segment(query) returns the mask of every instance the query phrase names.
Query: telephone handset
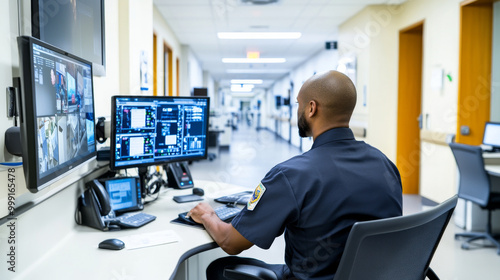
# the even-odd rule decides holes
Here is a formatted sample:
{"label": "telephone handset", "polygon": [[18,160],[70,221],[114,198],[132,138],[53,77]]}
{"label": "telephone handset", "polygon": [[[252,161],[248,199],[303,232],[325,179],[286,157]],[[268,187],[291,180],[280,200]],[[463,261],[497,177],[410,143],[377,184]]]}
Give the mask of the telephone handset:
{"label": "telephone handset", "polygon": [[107,192],[102,184],[97,180],[94,180],[90,182],[90,188],[91,192],[96,200],[96,202],[102,216],[104,216],[108,214],[111,210],[110,202],[110,198]]}
{"label": "telephone handset", "polygon": [[97,229],[104,230],[107,226],[104,221],[105,217],[112,218],[115,216],[114,212],[111,207],[109,195],[103,185],[97,180],[94,180],[87,183],[86,186],[88,187],[86,191],[80,196],[78,203],[78,211],[80,215],[80,223]]}

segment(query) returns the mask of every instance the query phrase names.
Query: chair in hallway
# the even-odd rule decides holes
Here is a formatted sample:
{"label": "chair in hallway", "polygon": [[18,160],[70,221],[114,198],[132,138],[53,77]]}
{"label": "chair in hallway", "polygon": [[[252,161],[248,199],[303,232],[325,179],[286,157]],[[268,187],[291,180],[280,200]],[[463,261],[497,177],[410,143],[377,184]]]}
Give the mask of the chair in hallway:
{"label": "chair in hallway", "polygon": [[484,239],[489,240],[497,249],[497,254],[500,254],[500,244],[496,238],[492,234],[492,211],[496,209],[500,209],[500,193],[492,192],[492,186],[495,184],[500,184],[500,177],[488,173],[485,169],[483,156],[481,147],[454,143],[450,143],[449,145],[455,158],[459,172],[459,180],[458,197],[476,204],[488,212],[488,217],[485,232],[474,232],[456,233],[455,238],[464,237],[468,238],[462,245],[462,249],[469,249],[472,241]]}
{"label": "chair in hallway", "polygon": [[[412,215],[355,223],[351,230],[334,280],[361,280],[365,279],[378,280],[394,279],[417,280],[422,280],[426,278],[433,280],[440,279],[429,266],[431,261],[456,205],[458,197],[456,195],[435,207]],[[264,268],[245,266],[227,267],[224,273],[228,279],[241,280],[277,280],[273,272]]]}

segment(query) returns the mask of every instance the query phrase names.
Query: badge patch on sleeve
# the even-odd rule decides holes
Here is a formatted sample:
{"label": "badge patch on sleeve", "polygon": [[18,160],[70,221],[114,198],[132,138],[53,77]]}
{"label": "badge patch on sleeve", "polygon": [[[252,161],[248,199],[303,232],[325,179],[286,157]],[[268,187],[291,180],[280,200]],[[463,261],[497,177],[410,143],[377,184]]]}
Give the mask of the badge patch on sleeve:
{"label": "badge patch on sleeve", "polygon": [[256,188],[251,198],[250,199],[247,204],[247,208],[249,211],[253,211],[257,205],[265,191],[267,190],[261,182]]}

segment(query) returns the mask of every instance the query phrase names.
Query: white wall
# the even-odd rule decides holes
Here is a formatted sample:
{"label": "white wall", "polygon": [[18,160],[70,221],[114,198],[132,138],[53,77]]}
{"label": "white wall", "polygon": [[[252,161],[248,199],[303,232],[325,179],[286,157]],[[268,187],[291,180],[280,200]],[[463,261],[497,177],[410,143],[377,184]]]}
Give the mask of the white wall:
{"label": "white wall", "polygon": [[169,95],[168,93],[164,93],[164,61],[163,57],[164,49],[164,42],[172,49],[172,72],[173,70],[172,77],[174,77],[172,84],[172,95],[176,96],[177,90],[179,86],[175,77],[178,70],[176,60],[180,58],[181,46],[177,38],[160,13],[154,5],[153,10],[153,29],[157,37],[157,67],[158,79],[157,83],[158,89],[158,95]]}
{"label": "white wall", "polygon": [[[398,58],[399,31],[420,21],[424,20],[423,43],[422,113],[429,115],[428,122],[423,125],[428,130],[445,133],[454,133],[456,125],[457,89],[459,35],[459,0],[434,1],[430,0],[411,0],[400,6],[388,6],[384,5],[368,7],[341,25],[339,29],[340,36],[339,45],[341,52],[354,52],[357,56],[357,89],[366,89],[367,107],[357,107],[353,118],[368,121],[366,141],[380,149],[392,160],[396,159]],[[448,147],[429,143],[422,143],[421,164],[420,193],[433,200],[442,201],[456,193],[456,175],[454,160]],[[450,82],[445,80],[442,90],[432,89],[430,85],[432,70],[441,68],[454,79]]]}
{"label": "white wall", "polygon": [[[120,72],[119,70],[121,66],[119,56],[119,36],[117,31],[119,27],[118,24],[119,17],[118,12],[118,0],[105,0],[105,30],[106,52],[106,75],[102,77],[94,77],[94,98],[97,100],[110,100],[111,96],[120,94]],[[110,102],[95,102],[95,113],[97,118],[103,116],[109,119],[111,112],[111,106]]]}
{"label": "white wall", "polygon": [[[291,143],[299,148],[302,140],[302,147],[304,151],[310,149],[312,143],[312,139],[306,138],[301,140],[298,135],[297,122],[297,110],[298,106],[296,100],[299,91],[304,82],[314,74],[336,69],[338,64],[338,50],[321,50],[310,57],[306,62],[290,72],[289,74],[274,83],[268,93],[267,101],[269,105],[263,116],[263,126],[273,131],[276,131],[276,117],[279,121],[278,128],[280,136],[287,141],[291,136]],[[275,103],[274,96],[278,95],[287,98],[288,92],[291,88],[291,81],[293,84],[293,92],[291,92],[290,103],[292,106],[291,116],[288,106],[283,106],[278,110],[274,105]],[[291,117],[291,134],[290,131],[290,124],[285,120]]]}

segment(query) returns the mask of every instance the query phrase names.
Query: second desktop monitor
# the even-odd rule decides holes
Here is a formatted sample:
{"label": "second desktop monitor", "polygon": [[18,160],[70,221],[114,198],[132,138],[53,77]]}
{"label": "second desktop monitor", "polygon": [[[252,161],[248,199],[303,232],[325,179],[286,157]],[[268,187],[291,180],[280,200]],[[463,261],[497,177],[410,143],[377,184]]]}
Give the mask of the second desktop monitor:
{"label": "second desktop monitor", "polygon": [[207,143],[209,108],[209,99],[205,97],[176,97],[154,96],[112,96],[111,144],[111,169],[117,169],[164,164],[170,162],[192,160],[206,158],[207,154]]}

